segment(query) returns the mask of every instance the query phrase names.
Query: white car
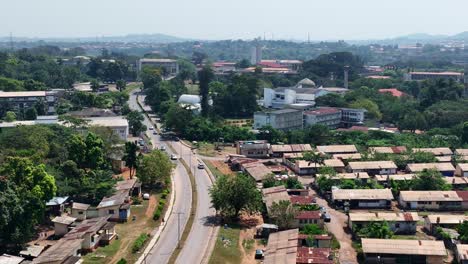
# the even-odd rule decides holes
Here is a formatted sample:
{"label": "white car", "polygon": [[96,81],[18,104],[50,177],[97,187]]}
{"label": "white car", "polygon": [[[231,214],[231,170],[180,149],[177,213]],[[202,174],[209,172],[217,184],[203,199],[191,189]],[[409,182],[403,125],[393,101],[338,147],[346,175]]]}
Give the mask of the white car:
{"label": "white car", "polygon": [[176,155],[172,154],[171,153],[170,159],[173,160],[177,160],[178,159]]}
{"label": "white car", "polygon": [[199,163],[197,167],[199,169],[204,169],[205,168],[204,164],[200,163]]}
{"label": "white car", "polygon": [[154,128],[153,127],[149,127],[149,130],[153,130]]}
{"label": "white car", "polygon": [[166,147],[165,146],[161,146],[160,149],[161,151],[165,151],[166,149]]}

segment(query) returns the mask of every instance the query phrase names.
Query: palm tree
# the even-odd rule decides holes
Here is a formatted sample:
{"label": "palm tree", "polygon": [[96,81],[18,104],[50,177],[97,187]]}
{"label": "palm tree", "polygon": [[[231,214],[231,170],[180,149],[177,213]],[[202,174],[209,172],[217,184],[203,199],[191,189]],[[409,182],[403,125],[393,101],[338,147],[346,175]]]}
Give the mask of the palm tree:
{"label": "palm tree", "polygon": [[303,158],[304,160],[309,162],[308,165],[310,165],[313,161],[315,169],[317,169],[317,164],[324,164],[324,162],[325,158],[323,157],[321,153],[317,152],[308,151],[303,153]]}

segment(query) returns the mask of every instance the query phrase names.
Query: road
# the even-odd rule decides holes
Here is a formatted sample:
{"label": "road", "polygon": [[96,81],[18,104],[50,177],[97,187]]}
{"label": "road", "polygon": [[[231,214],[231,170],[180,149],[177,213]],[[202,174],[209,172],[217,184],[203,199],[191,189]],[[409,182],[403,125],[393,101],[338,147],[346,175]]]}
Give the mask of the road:
{"label": "road", "polygon": [[[151,130],[146,132],[154,147],[170,144],[184,161],[190,166],[195,176],[196,185],[198,197],[197,202],[197,208],[193,225],[188,237],[184,244],[176,263],[207,263],[211,254],[212,247],[213,243],[207,243],[212,240],[215,233],[215,228],[213,222],[215,218],[215,211],[211,206],[211,204],[208,191],[212,183],[208,173],[204,170],[196,169],[199,162],[197,155],[193,154],[191,149],[180,142],[168,141],[161,141],[159,135],[153,135]],[[174,180],[176,195],[172,214],[167,223],[165,228],[157,242],[146,258],[146,263],[166,263],[177,246],[179,226],[178,220],[180,220],[180,232],[182,232],[189,217],[192,198],[190,180],[186,170],[178,161],[175,171]],[[131,109],[140,110],[136,100],[138,91],[135,91],[130,94],[129,105]],[[145,117],[144,123],[148,128],[154,125]],[[143,105],[143,96],[139,96],[141,105]],[[170,148],[165,149],[172,155]],[[181,213],[179,216],[175,213]]]}

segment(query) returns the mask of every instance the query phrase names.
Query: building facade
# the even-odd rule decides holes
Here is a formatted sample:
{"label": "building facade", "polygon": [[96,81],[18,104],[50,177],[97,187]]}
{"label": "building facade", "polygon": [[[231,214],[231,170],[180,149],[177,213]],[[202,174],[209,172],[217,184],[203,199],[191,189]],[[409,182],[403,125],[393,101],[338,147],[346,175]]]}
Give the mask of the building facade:
{"label": "building facade", "polygon": [[[31,108],[35,108],[38,110],[38,114],[46,114],[50,115],[55,113],[55,106],[57,102],[57,92],[53,91],[33,91],[11,92],[6,92],[0,91],[0,106],[11,110],[18,114],[24,113],[27,109]],[[44,112],[40,113],[39,109],[40,109]]]}
{"label": "building facade", "polygon": [[253,124],[254,129],[260,129],[265,126],[270,126],[276,129],[282,130],[286,130],[303,129],[303,116],[302,111],[293,109],[282,109],[278,110],[263,112],[258,112],[254,113],[254,126]]}
{"label": "building facade", "polygon": [[176,60],[168,59],[155,59],[143,58],[139,60],[138,59],[137,66],[138,71],[141,71],[145,66],[163,68],[169,76],[170,75],[177,75],[179,72],[179,66],[177,61]]}
{"label": "building facade", "polygon": [[314,110],[304,112],[304,126],[309,126],[318,124],[327,126],[332,129],[335,129],[339,127],[341,122],[342,117],[342,113],[340,109],[328,107],[324,107],[322,108],[318,108]]}

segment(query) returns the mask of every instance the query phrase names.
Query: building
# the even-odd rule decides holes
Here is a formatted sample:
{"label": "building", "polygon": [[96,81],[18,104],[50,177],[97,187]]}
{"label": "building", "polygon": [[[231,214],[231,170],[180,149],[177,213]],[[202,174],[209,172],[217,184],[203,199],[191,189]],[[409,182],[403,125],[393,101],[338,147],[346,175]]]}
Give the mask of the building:
{"label": "building", "polygon": [[59,216],[55,217],[52,221],[54,224],[54,234],[56,237],[60,237],[68,233],[71,228],[71,225],[75,222],[76,218],[63,215],[65,216]]}
{"label": "building", "polygon": [[280,109],[282,110],[277,110],[262,112],[254,112],[254,120],[253,129],[260,129],[266,126],[270,126],[276,129],[282,130],[286,130],[303,129],[303,116],[302,111],[294,109]]}
{"label": "building", "polygon": [[416,173],[421,172],[426,169],[427,170],[434,169],[438,171],[444,176],[453,176],[455,172],[455,167],[450,163],[446,162],[444,163],[418,163],[408,164],[407,167],[408,172],[412,173]]}
{"label": "building", "polygon": [[406,152],[407,150],[408,149],[404,146],[396,146],[392,147],[369,147],[368,150],[371,153],[376,154],[374,153],[385,154],[401,154]]}
{"label": "building", "polygon": [[317,150],[322,153],[330,155],[339,154],[351,154],[358,153],[357,148],[356,149],[355,145],[325,145],[323,146],[317,146]]}
{"label": "building", "polygon": [[324,108],[319,108],[312,110],[304,112],[304,126],[309,126],[318,124],[327,126],[332,129],[336,129],[340,126],[342,114],[340,109],[336,108],[328,107],[322,107]]}
{"label": "building", "polygon": [[375,174],[374,179],[381,183],[383,182],[390,183],[390,181],[408,181],[412,180],[415,176],[415,174],[391,174],[387,175],[376,175]]}
{"label": "building", "polygon": [[179,66],[177,60],[169,59],[157,59],[143,58],[138,60],[137,65],[137,70],[141,72],[143,68],[148,66],[151,67],[160,68],[164,69],[165,73],[167,73],[167,75],[177,75],[179,72]]}
{"label": "building", "polygon": [[10,92],[6,92],[0,91],[0,106],[11,110],[18,114],[24,114],[25,111],[30,108],[41,108],[45,114],[50,115],[55,114],[55,108],[58,99],[56,91],[32,91]]}
{"label": "building", "polygon": [[260,65],[269,66],[269,67],[273,66],[281,68],[287,68],[292,71],[299,71],[303,63],[302,61],[298,60],[261,60]]}
{"label": "building", "polygon": [[463,199],[458,195],[456,191],[401,191],[399,198],[399,203],[401,207],[414,210],[462,210],[462,203]]}
{"label": "building", "polygon": [[283,157],[284,154],[296,153],[300,153],[304,152],[311,151],[313,150],[310,144],[283,144],[279,145],[271,145],[271,155],[274,157]]}
{"label": "building", "polygon": [[25,248],[19,252],[19,256],[20,256],[27,260],[32,260],[40,256],[45,249],[46,249],[46,245],[35,245],[27,244]]}
{"label": "building", "polygon": [[62,238],[56,243],[52,246],[46,250],[38,257],[33,260],[32,264],[54,264],[77,263],[80,259],[82,245],[83,239],[66,239]]}
{"label": "building", "polygon": [[115,227],[115,223],[108,222],[109,216],[99,217],[85,220],[78,225],[63,237],[60,241],[77,240],[81,240],[81,252],[87,252],[92,251],[100,245],[108,245],[116,236]]}
{"label": "building", "polygon": [[391,202],[394,198],[392,193],[390,189],[332,189],[332,200],[335,205],[339,207],[343,207],[343,206],[351,208],[390,208]]}
{"label": "building", "polygon": [[[129,125],[128,121],[125,117],[121,116],[117,116],[113,117],[96,117],[88,118],[84,119],[87,121],[86,127],[104,127],[109,129],[122,140],[126,140],[129,134]],[[78,128],[79,131],[83,132],[87,132],[87,128]]]}
{"label": "building", "polygon": [[458,263],[463,264],[468,264],[468,244],[456,244],[456,247],[455,252]]}
{"label": "building", "polygon": [[23,262],[24,258],[17,256],[16,256],[5,254],[1,255],[0,256],[0,263],[5,264],[21,264],[19,263]]}
{"label": "building", "polygon": [[100,217],[105,217],[109,216],[110,220],[126,222],[130,215],[130,197],[126,191],[117,191],[115,194],[109,197],[104,197],[96,208]]}
{"label": "building", "polygon": [[434,233],[436,231],[436,227],[439,227],[452,229],[456,229],[457,226],[461,224],[465,221],[468,221],[468,216],[459,214],[458,215],[452,214],[429,214],[424,220],[424,226],[430,233]]}
{"label": "building", "polygon": [[252,65],[254,65],[259,64],[262,60],[262,48],[261,44],[256,41],[255,46],[251,48],[251,59],[250,61]]}
{"label": "building", "polygon": [[251,141],[237,141],[236,144],[236,152],[238,155],[242,155],[249,158],[268,158],[270,154],[270,144],[265,140],[253,140]]}
{"label": "building", "polygon": [[54,197],[46,203],[46,206],[48,213],[55,215],[62,215],[65,209],[65,206],[69,198],[70,197],[66,196],[64,197]]}
{"label": "building", "polygon": [[362,250],[364,254],[365,263],[417,263],[438,264],[443,263],[446,256],[448,255],[443,241],[423,240],[413,240],[391,239],[374,239],[364,238],[361,240],[362,244]]}
{"label": "building", "polygon": [[340,108],[342,112],[342,119],[341,121],[344,127],[350,127],[358,125],[363,125],[365,118],[365,113],[368,111],[364,109],[344,108]]}
{"label": "building", "polygon": [[267,108],[280,109],[284,108],[286,105],[297,104],[307,104],[311,106],[315,106],[315,96],[316,88],[304,88],[288,87],[287,89],[286,87],[273,89],[271,88],[264,88],[263,106]]}
{"label": "building", "polygon": [[236,72],[236,64],[235,62],[231,62],[219,61],[213,63],[212,66],[213,69],[216,74],[227,74]]}
{"label": "building", "polygon": [[360,160],[362,157],[360,153],[351,153],[347,154],[333,154],[332,157],[334,159],[338,159],[346,161],[356,160]]}
{"label": "building", "polygon": [[243,166],[244,171],[249,175],[257,182],[261,182],[270,175],[274,172],[262,163],[260,162],[256,162],[254,163],[248,163]]}
{"label": "building", "polygon": [[459,82],[463,82],[464,80],[464,74],[459,72],[410,72],[405,76],[407,80],[414,81],[430,80],[443,79],[452,79],[455,81]]}
{"label": "building", "polygon": [[284,186],[276,186],[274,187],[273,187],[262,189],[262,192],[263,200],[266,206],[267,212],[268,214],[270,211],[270,209],[273,204],[283,200],[288,201],[290,201],[290,198],[286,189]]}
{"label": "building", "polygon": [[455,174],[462,177],[468,177],[468,163],[459,163],[458,165],[457,163],[456,170]]}
{"label": "building", "polygon": [[454,154],[461,160],[465,160],[463,161],[468,162],[468,149],[456,149]]}
{"label": "building", "polygon": [[291,159],[284,155],[283,163],[293,170],[296,174],[301,175],[309,175],[317,173],[319,168],[325,166],[334,168],[338,172],[344,172],[345,166],[341,160],[337,159],[328,159],[324,160],[323,164],[311,162],[303,160],[295,159]]}
{"label": "building", "polygon": [[384,221],[388,223],[392,231],[397,234],[413,234],[416,232],[417,222],[419,221],[419,217],[417,213],[403,212],[405,213],[395,212],[377,212],[373,213],[361,212],[353,212],[349,214],[349,226],[355,231],[357,231],[353,229],[357,228],[358,230],[366,226],[370,223],[375,222],[382,222]]}
{"label": "building", "polygon": [[441,147],[439,148],[413,148],[412,151],[415,152],[422,152],[431,153],[435,156],[450,156],[454,153],[449,149],[451,148]]}
{"label": "building", "polygon": [[324,222],[324,220],[320,211],[299,211],[296,215],[294,219],[295,220],[293,226],[301,228],[308,224],[315,224],[319,226],[321,228],[323,228]]}
{"label": "building", "polygon": [[396,164],[392,161],[358,161],[360,162],[354,161],[356,162],[349,162],[347,167],[349,171],[354,173],[361,172],[366,172],[370,175],[387,174],[396,174],[397,170],[397,168]]}
{"label": "building", "polygon": [[78,203],[74,202],[72,205],[71,212],[71,216],[75,218],[76,218],[76,220],[82,221],[86,219],[87,217],[87,210],[89,209],[90,205],[88,204]]}
{"label": "building", "polygon": [[446,183],[451,185],[453,190],[463,190],[466,188],[468,188],[468,177],[460,177],[456,176],[458,177],[444,177],[444,179],[446,182]]}

